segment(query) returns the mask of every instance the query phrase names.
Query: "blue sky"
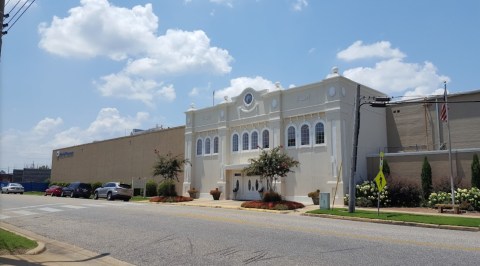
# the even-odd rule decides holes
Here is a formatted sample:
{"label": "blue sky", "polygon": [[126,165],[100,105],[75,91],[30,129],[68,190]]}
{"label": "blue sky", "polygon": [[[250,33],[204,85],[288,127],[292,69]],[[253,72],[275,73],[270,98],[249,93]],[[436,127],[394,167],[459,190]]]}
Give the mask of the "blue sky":
{"label": "blue sky", "polygon": [[[251,0],[171,0],[153,1],[89,0],[37,0],[3,38],[0,72],[1,83],[0,170],[9,171],[29,165],[51,165],[52,149],[128,135],[135,128],[146,129],[158,126],[170,127],[184,125],[184,112],[194,102],[196,109],[211,106],[214,89],[216,103],[221,102],[224,96],[235,96],[248,86],[260,90],[273,88],[276,81],[285,89],[320,81],[326,77],[335,65],[339,68],[340,74],[392,96],[423,96],[439,93],[446,79],[449,92],[479,90],[480,1],[414,0],[395,1]],[[20,0],[7,0],[6,13]]]}

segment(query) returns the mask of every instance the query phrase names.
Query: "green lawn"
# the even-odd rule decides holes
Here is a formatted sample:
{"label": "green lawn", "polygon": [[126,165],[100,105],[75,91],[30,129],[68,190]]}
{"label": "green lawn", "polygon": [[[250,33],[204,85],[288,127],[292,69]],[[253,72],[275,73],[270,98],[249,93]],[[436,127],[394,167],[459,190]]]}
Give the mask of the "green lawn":
{"label": "green lawn", "polygon": [[480,218],[472,218],[448,216],[430,215],[420,215],[416,214],[384,212],[380,211],[380,213],[378,216],[376,211],[357,210],[353,213],[349,213],[348,209],[342,208],[336,208],[329,210],[323,210],[319,209],[306,212],[308,213],[317,214],[325,214],[341,216],[354,217],[364,218],[371,219],[376,219],[396,221],[411,222],[431,224],[442,225],[464,226],[469,227],[480,227]]}
{"label": "green lawn", "polygon": [[0,229],[0,254],[21,254],[38,246],[37,242],[31,240],[23,237],[2,229]]}
{"label": "green lawn", "polygon": [[131,198],[131,201],[135,201],[133,202],[139,201],[143,201],[147,200],[147,201],[151,198],[147,197],[139,196],[135,196]]}
{"label": "green lawn", "polygon": [[27,191],[29,192],[24,192],[25,195],[36,195],[41,196],[39,195],[43,196],[45,193],[46,192],[32,191]]}

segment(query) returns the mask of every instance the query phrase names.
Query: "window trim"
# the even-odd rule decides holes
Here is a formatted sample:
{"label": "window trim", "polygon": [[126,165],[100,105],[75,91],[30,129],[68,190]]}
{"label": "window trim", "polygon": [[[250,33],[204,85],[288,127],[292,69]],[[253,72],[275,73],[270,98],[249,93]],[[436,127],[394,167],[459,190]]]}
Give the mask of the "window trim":
{"label": "window trim", "polygon": [[[288,124],[285,130],[285,146],[288,150],[289,149],[297,148],[298,143],[297,138],[297,129],[296,125],[292,124]],[[295,144],[293,146],[289,146],[289,139],[288,132],[290,128],[293,128],[294,130],[294,138]]]}
{"label": "window trim", "polygon": [[[249,151],[250,149],[250,135],[248,131],[243,131],[241,135],[241,151]],[[248,149],[244,149],[244,136],[246,135],[248,139],[247,148]]]}
{"label": "window trim", "polygon": [[[259,149],[260,145],[259,144],[259,134],[258,130],[255,129],[250,132],[250,150],[255,150]],[[253,145],[253,134],[256,133],[257,137],[257,142],[255,148]]]}
{"label": "window trim", "polygon": [[[325,141],[327,140],[326,135],[326,125],[324,121],[322,120],[316,120],[314,124],[313,141],[313,145],[316,146],[325,146],[327,142]],[[321,123],[323,126],[323,143],[317,143],[317,138],[316,140],[317,134],[316,128],[318,123]]]}
{"label": "window trim", "polygon": [[[204,155],[209,155],[213,154],[211,152],[211,139],[210,137],[206,137],[204,141]],[[208,154],[207,151],[207,140],[208,142]]]}
{"label": "window trim", "polygon": [[[240,143],[240,138],[238,132],[234,132],[233,134],[232,132],[231,139],[231,149],[232,153],[237,153],[241,150],[239,149]],[[237,150],[235,152],[234,147],[234,137],[237,136],[237,148],[236,146]]]}
{"label": "window trim", "polygon": [[[220,141],[219,136],[214,136],[213,139],[213,150],[212,154],[218,154],[219,152]],[[215,139],[217,142],[217,150],[215,153]]]}
{"label": "window trim", "polygon": [[[263,149],[269,149],[270,147],[270,130],[269,128],[265,128],[263,129],[262,130],[262,135],[261,133],[262,139],[262,144],[261,142],[262,146],[261,146],[262,148]],[[268,139],[268,147],[265,147],[264,142],[264,132],[267,131],[268,135],[267,133]]]}
{"label": "window trim", "polygon": [[[202,156],[203,154],[203,138],[197,138],[196,143],[196,156]],[[198,146],[200,140],[201,144],[200,151],[200,155],[199,152]]]}
{"label": "window trim", "polygon": [[[300,125],[300,130],[299,134],[300,136],[300,141],[299,146],[302,147],[310,147],[312,142],[311,141],[311,127],[309,123],[307,122],[305,122]],[[308,143],[306,144],[302,144],[303,140],[303,134],[302,130],[304,126],[307,126],[308,132]]]}

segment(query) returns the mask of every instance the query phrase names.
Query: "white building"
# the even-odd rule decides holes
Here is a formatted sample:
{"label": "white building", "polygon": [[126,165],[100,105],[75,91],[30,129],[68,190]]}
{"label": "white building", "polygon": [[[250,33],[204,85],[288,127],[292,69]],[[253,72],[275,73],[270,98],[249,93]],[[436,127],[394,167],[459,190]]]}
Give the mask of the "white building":
{"label": "white building", "polygon": [[[233,189],[238,185],[237,199],[245,200],[258,199],[262,182],[258,176],[249,177],[243,174],[242,170],[248,163],[248,159],[256,157],[261,153],[258,147],[266,149],[282,145],[287,153],[300,162],[300,166],[291,170],[295,171],[277,182],[277,190],[285,199],[303,202],[311,201],[306,194],[317,189],[331,193],[331,199],[336,195],[335,204],[343,204],[344,193],[348,193],[348,183],[352,161],[354,108],[357,83],[339,75],[335,68],[333,73],[320,82],[283,90],[278,83],[276,90],[268,91],[261,88],[246,88],[242,93],[215,106],[196,110],[193,106],[186,113],[185,144],[185,156],[193,164],[185,168],[183,190],[184,194],[193,187],[200,191],[200,198],[210,198],[209,191],[216,188],[222,191],[221,199],[234,199]],[[374,108],[364,104],[361,108],[361,126],[358,149],[357,179],[366,179],[366,154],[376,153],[387,144],[385,110],[381,108]],[[361,97],[386,96],[380,92],[361,85]]]}

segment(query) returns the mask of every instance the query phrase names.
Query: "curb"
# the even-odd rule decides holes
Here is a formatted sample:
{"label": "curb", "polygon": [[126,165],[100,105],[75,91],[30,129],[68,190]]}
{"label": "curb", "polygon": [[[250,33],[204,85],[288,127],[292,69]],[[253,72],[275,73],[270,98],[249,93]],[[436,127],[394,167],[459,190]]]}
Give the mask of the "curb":
{"label": "curb", "polygon": [[35,248],[26,252],[25,255],[37,255],[43,253],[46,249],[46,247],[44,243],[42,242],[37,241],[38,246]]}
{"label": "curb", "polygon": [[365,222],[373,223],[392,224],[394,225],[409,226],[428,228],[444,229],[449,230],[455,230],[475,232],[479,232],[480,228],[461,226],[445,225],[429,224],[413,222],[409,222],[389,220],[372,219],[366,218],[354,217],[340,216],[325,214],[319,214],[303,213],[302,216],[316,217],[334,219],[345,220]]}
{"label": "curb", "polygon": [[28,239],[36,242],[37,243],[37,247],[27,251],[24,255],[37,255],[43,253],[46,249],[45,243],[42,242],[25,235],[16,231],[11,231],[13,230],[1,226],[0,228],[4,230],[17,235]]}

